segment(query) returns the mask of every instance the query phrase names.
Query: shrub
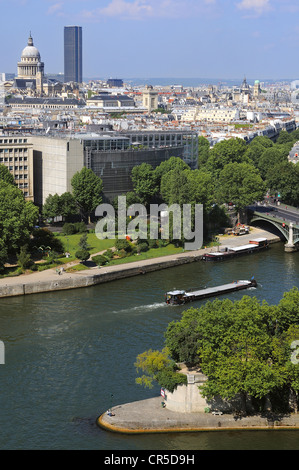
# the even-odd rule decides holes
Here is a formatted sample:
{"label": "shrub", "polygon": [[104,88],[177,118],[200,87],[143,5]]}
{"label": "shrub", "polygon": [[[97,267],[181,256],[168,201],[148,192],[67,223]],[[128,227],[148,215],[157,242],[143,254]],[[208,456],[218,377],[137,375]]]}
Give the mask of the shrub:
{"label": "shrub", "polygon": [[73,224],[76,231],[75,233],[82,233],[87,232],[87,228],[85,223],[82,220],[81,222],[77,222]]}
{"label": "shrub", "polygon": [[63,226],[62,233],[65,235],[71,235],[76,233],[77,231],[74,224],[72,223],[65,223]]}
{"label": "shrub", "polygon": [[84,249],[80,249],[82,250],[78,250],[75,254],[75,257],[82,261],[83,262],[88,260],[90,256],[90,255],[89,251],[88,251]]}
{"label": "shrub", "polygon": [[132,251],[132,247],[128,240],[122,239],[117,239],[115,242],[115,246],[117,250],[122,251],[120,250],[125,250],[127,253]]}
{"label": "shrub", "polygon": [[149,250],[149,245],[146,243],[141,243],[137,245],[137,251],[138,253],[143,252],[145,252]]}
{"label": "shrub", "polygon": [[28,253],[27,248],[27,246],[23,246],[22,248],[21,246],[20,252],[21,253],[17,254],[18,264],[21,268],[22,269],[26,269],[31,267],[34,263],[32,262],[30,253]]}
{"label": "shrub", "polygon": [[108,261],[108,259],[103,255],[98,255],[94,257],[93,256],[93,261],[95,261],[98,266],[100,266],[105,265]]}

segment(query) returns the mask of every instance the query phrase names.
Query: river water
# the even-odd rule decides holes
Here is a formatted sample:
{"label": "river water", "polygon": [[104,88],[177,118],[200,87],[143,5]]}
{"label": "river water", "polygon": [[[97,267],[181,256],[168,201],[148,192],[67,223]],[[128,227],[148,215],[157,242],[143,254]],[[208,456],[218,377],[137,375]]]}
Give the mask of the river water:
{"label": "river water", "polygon": [[[111,406],[148,398],[159,395],[159,386],[149,390],[135,384],[136,372],[134,363],[138,354],[150,348],[161,349],[165,343],[163,335],[169,322],[180,319],[184,306],[172,307],[164,304],[164,292],[173,288],[197,288],[216,285],[239,279],[250,279],[253,274],[258,282],[258,288],[246,290],[245,294],[266,300],[270,304],[278,303],[284,292],[299,284],[299,253],[284,253],[283,243],[276,243],[268,251],[220,263],[199,262],[88,288],[29,296],[0,299],[0,339],[5,343],[5,364],[0,366],[0,423],[0,449],[79,449],[122,450],[190,450],[251,449],[299,449],[299,431],[232,431],[146,435],[123,435],[104,431],[95,424],[96,418]],[[232,300],[243,297],[245,292],[237,292],[229,295]],[[204,301],[198,301],[191,305],[198,308]]]}

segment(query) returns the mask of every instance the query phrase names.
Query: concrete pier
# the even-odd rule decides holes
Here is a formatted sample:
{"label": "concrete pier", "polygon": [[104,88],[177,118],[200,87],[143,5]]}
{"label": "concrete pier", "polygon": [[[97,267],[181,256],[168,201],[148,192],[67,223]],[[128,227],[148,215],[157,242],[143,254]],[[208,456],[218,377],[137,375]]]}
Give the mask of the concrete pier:
{"label": "concrete pier", "polygon": [[171,411],[167,407],[163,408],[161,404],[163,397],[156,397],[148,399],[124,404],[116,406],[111,409],[112,417],[105,412],[98,417],[97,424],[102,428],[108,431],[130,434],[182,432],[213,431],[242,430],[286,430],[299,429],[299,414],[285,415],[276,415],[271,413],[262,416],[258,415],[245,417],[236,416],[232,414],[213,415],[212,413],[197,412],[189,413]]}

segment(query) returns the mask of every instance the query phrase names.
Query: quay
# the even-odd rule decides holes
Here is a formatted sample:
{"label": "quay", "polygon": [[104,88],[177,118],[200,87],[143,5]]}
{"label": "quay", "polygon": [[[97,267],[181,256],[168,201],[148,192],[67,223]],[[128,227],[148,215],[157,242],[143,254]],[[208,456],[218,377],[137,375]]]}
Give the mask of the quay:
{"label": "quay", "polygon": [[111,416],[106,412],[100,415],[96,421],[97,425],[108,431],[126,434],[135,434],[158,433],[210,431],[247,430],[288,430],[299,429],[299,414],[281,415],[269,413],[262,416],[258,415],[241,417],[231,414],[213,415],[212,413],[196,412],[185,413],[173,411],[161,406],[162,397],[155,397],[149,399],[137,401],[116,406],[111,408]]}
{"label": "quay", "polygon": [[[204,249],[140,261],[136,261],[126,264],[110,266],[104,266],[100,268],[91,268],[85,271],[81,271],[72,273],[65,272],[58,276],[55,269],[51,269],[40,272],[35,272],[14,277],[8,277],[0,279],[0,298],[33,294],[80,288],[92,286],[99,284],[144,274],[201,260],[204,254],[212,250],[205,248]],[[264,230],[253,228],[254,236],[266,237],[270,244],[281,240],[278,236]],[[226,245],[237,246],[240,244],[240,237],[245,242],[247,238],[251,239],[253,234],[238,237],[224,238],[220,242]]]}

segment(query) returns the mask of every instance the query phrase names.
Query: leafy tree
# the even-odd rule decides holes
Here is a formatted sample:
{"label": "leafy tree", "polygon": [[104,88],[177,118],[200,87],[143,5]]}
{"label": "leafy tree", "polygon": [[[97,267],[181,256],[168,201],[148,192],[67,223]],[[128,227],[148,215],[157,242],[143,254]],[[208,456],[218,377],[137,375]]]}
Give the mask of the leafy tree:
{"label": "leafy tree", "polygon": [[278,148],[282,146],[277,146],[267,149],[262,153],[258,162],[257,167],[260,171],[261,176],[264,180],[267,179],[267,174],[270,168],[285,161],[287,161],[288,152],[286,152],[284,148]]}
{"label": "leafy tree", "polygon": [[90,254],[88,250],[84,249],[80,249],[75,253],[75,257],[83,262],[87,261],[90,257]]}
{"label": "leafy tree", "polygon": [[299,205],[299,164],[295,165],[291,162],[285,161],[284,162],[278,163],[272,167],[270,167],[267,173],[267,178],[266,182],[269,188],[275,192],[279,192],[281,194],[281,198],[284,203],[292,205],[297,206]]}
{"label": "leafy tree", "polygon": [[15,186],[2,180],[0,183],[0,234],[1,246],[6,247],[8,252],[16,252],[20,247],[28,242],[39,213],[38,209],[31,201],[25,202],[23,193]]}
{"label": "leafy tree", "polygon": [[136,379],[136,383],[149,388],[153,388],[153,382],[156,381],[161,386],[172,392],[179,384],[186,383],[186,376],[177,372],[177,368],[173,360],[169,359],[168,350],[169,349],[165,348],[161,351],[148,350],[138,355],[135,365],[137,372],[140,370],[146,373]]}
{"label": "leafy tree", "polygon": [[69,192],[64,192],[60,197],[59,205],[60,211],[60,215],[66,219],[68,220],[69,219],[75,215],[78,214],[78,207],[75,200],[74,196]]}
{"label": "leafy tree", "polygon": [[152,166],[146,163],[142,163],[141,165],[135,166],[132,170],[131,175],[134,191],[140,199],[142,203],[146,205],[150,204],[152,197],[156,194],[158,190],[157,181],[156,175]]}
{"label": "leafy tree", "polygon": [[14,178],[12,174],[11,174],[9,170],[5,165],[1,164],[0,165],[0,182],[3,181],[10,184],[14,185]]}
{"label": "leafy tree", "polygon": [[209,153],[209,157],[206,164],[206,169],[212,173],[217,179],[221,171],[227,164],[232,163],[238,163],[245,162],[249,163],[249,159],[246,155],[247,145],[243,139],[237,138],[236,139],[232,138],[233,139],[226,140],[216,143]]}
{"label": "leafy tree", "polygon": [[50,194],[46,199],[46,200],[43,206],[43,216],[47,219],[52,219],[60,215],[60,198],[58,194],[54,194],[54,195]]}
{"label": "leafy tree", "polygon": [[292,142],[293,140],[292,134],[287,132],[288,131],[282,130],[279,135],[279,136],[276,141],[279,144],[288,142]]}
{"label": "leafy tree", "polygon": [[90,169],[84,167],[81,171],[77,172],[72,178],[71,183],[73,190],[73,195],[76,201],[82,212],[88,216],[88,221],[90,224],[90,218],[91,214],[102,201],[103,184],[101,179]]}
{"label": "leafy tree", "polygon": [[157,179],[157,184],[160,189],[161,180],[163,176],[167,173],[172,170],[177,170],[181,171],[185,169],[190,169],[186,162],[179,157],[174,157],[174,156],[169,158],[169,159],[162,162],[155,168],[154,172]]}
{"label": "leafy tree", "polygon": [[210,145],[209,140],[202,136],[199,136],[198,141],[198,167],[200,168],[206,164],[208,160],[210,152]]}
{"label": "leafy tree", "polygon": [[60,197],[57,193],[53,195],[50,194],[47,198],[43,207],[43,216],[46,218],[52,218],[60,216],[67,219],[77,214],[78,212],[78,207],[75,200],[73,195],[69,192],[65,192]]}
{"label": "leafy tree", "polygon": [[254,202],[261,200],[264,196],[266,191],[266,187],[262,179],[258,170],[252,165],[245,163],[230,163],[224,167],[219,176],[219,182],[218,197],[221,203],[227,203],[231,202],[235,204],[239,219],[240,218],[240,214],[243,209]]}
{"label": "leafy tree", "polygon": [[294,339],[299,339],[298,317],[299,299],[298,289],[294,289],[285,294],[278,306],[270,306],[265,302],[260,303],[257,299],[244,296],[241,300],[234,302],[227,299],[208,302],[199,309],[192,308],[185,311],[180,321],[170,323],[165,334],[165,341],[170,357],[177,361],[189,362],[189,364],[199,366],[208,378],[201,390],[202,395],[212,398],[218,395],[224,399],[232,399],[239,395],[243,401],[243,406],[245,411],[249,395],[261,402],[267,395],[273,398],[284,389],[288,388],[298,395],[299,389],[299,373],[294,368],[290,360],[290,342]]}

